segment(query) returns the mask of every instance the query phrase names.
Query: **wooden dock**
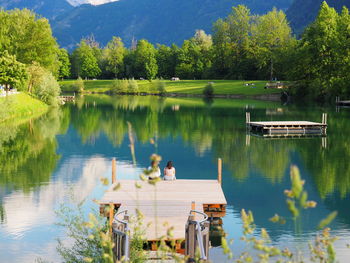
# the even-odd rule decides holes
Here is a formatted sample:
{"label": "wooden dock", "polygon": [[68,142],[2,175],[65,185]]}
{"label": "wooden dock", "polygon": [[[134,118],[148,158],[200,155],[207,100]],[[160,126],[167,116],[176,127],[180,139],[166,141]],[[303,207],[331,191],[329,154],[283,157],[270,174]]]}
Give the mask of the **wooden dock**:
{"label": "wooden dock", "polygon": [[248,111],[246,114],[246,125],[249,130],[254,133],[258,133],[272,135],[280,134],[289,135],[326,135],[327,127],[327,114],[324,113],[322,116],[322,123],[307,121],[253,121],[255,122],[250,121],[250,114]]}
{"label": "wooden dock", "polygon": [[[208,216],[221,217],[225,215],[227,202],[220,184],[217,180],[188,180],[162,181],[158,182],[155,186],[143,181],[127,180],[122,180],[114,183],[105,194],[100,201],[100,205],[107,205],[112,204],[121,211],[126,209],[129,216],[136,216],[136,209],[143,215],[143,224],[147,226],[145,235],[148,241],[158,241],[165,235],[170,227],[174,227],[173,234],[173,240],[185,240],[185,227],[191,210],[193,209],[192,202],[196,203],[195,204],[194,210],[206,213]],[[117,191],[112,190],[120,183],[120,189]]]}
{"label": "wooden dock", "polygon": [[75,93],[73,96],[61,95],[63,96],[58,96],[58,98],[63,104],[67,102],[74,102],[75,100]]}
{"label": "wooden dock", "polygon": [[[134,234],[135,225],[141,229],[142,234],[152,250],[156,251],[159,241],[176,242],[176,252],[181,253],[194,258],[198,247],[201,252],[201,259],[208,260],[209,244],[209,218],[216,219],[225,216],[227,202],[221,186],[222,163],[220,158],[218,161],[218,180],[190,180],[160,181],[154,184],[147,181],[135,180],[116,180],[116,162],[113,158],[112,165],[112,184],[99,201],[101,213],[109,218],[110,226],[115,242],[115,255],[118,260],[128,255],[130,239]],[[137,221],[138,215],[142,214],[142,219]],[[171,228],[171,235],[168,234]]]}

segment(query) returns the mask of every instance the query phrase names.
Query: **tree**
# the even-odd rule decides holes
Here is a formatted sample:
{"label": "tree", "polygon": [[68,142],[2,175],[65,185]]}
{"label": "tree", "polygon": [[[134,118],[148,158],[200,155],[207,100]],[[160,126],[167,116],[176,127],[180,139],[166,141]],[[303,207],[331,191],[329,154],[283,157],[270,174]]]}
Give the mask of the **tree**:
{"label": "tree", "polygon": [[21,10],[17,9],[8,11],[0,10],[0,26],[1,30],[0,35],[0,51],[7,50],[11,55],[15,55],[18,61],[25,64],[30,64],[33,62],[37,62],[42,66],[57,75],[58,67],[58,60],[57,58],[58,46],[55,39],[52,35],[51,27],[47,19],[43,18],[38,18],[36,14],[26,9]]}
{"label": "tree", "polygon": [[212,40],[211,36],[206,34],[203,30],[197,30],[194,36],[190,39],[184,41],[182,46],[179,51],[178,60],[178,64],[176,68],[176,74],[182,78],[190,79],[194,78],[198,79],[202,78],[211,66],[211,62],[212,60],[211,56]]}
{"label": "tree", "polygon": [[125,50],[124,45],[120,37],[113,37],[111,41],[109,41],[106,47],[103,51],[103,56],[106,61],[106,67],[107,71],[112,72],[115,78],[122,75],[121,74],[123,71],[123,63],[125,54]]}
{"label": "tree", "polygon": [[349,18],[346,9],[340,17],[334,8],[330,8],[325,1],[323,2],[316,20],[306,29],[299,44],[297,54],[298,59],[293,67],[293,71],[289,72],[290,79],[299,81],[298,88],[294,90],[298,95],[304,97],[309,95],[322,101],[327,95],[331,94],[336,95],[341,89],[341,87],[346,87],[348,83],[344,83],[348,75],[347,71],[349,68],[347,61],[349,61],[349,40],[345,38],[349,37]]}
{"label": "tree", "polygon": [[250,69],[247,65],[251,41],[251,27],[253,22],[253,18],[250,13],[250,11],[246,6],[238,5],[237,7],[233,7],[231,12],[224,20],[220,19],[214,23],[213,29],[214,29],[213,41],[214,45],[214,68],[216,72],[218,72],[220,77],[228,77],[236,79],[247,78],[250,74]]}
{"label": "tree", "polygon": [[281,56],[285,51],[287,46],[288,47],[295,43],[291,33],[292,32],[287,20],[285,13],[274,8],[273,10],[264,15],[257,18],[255,23],[252,24],[252,47],[251,52],[252,56],[256,58],[258,67],[262,73],[261,77],[266,79],[267,78],[273,79],[275,75],[273,65],[278,63]]}
{"label": "tree", "polygon": [[146,40],[143,39],[138,42],[137,45],[135,52],[135,67],[137,71],[137,73],[136,73],[138,77],[144,77],[148,79],[149,80],[151,80],[155,78],[158,72],[158,67],[156,57],[156,51],[153,45]]}
{"label": "tree", "polygon": [[101,74],[101,71],[99,67],[97,59],[94,54],[93,48],[88,45],[84,40],[82,40],[79,45],[74,51],[72,55],[72,62],[74,74],[75,76],[85,78],[94,78]]}
{"label": "tree", "polygon": [[21,63],[16,60],[16,56],[12,55],[10,55],[6,50],[0,53],[0,84],[4,86],[5,86],[6,91],[10,89],[10,87],[16,88],[20,88],[24,87],[24,84],[28,77],[28,76],[25,65]]}
{"label": "tree", "polygon": [[170,47],[169,47],[165,45],[159,45],[158,43],[157,48],[157,56],[156,54],[158,69],[158,75],[163,78],[170,78],[175,76],[175,69],[177,64],[178,54],[179,48],[174,44]]}
{"label": "tree", "polygon": [[64,49],[62,48],[58,50],[58,56],[59,64],[58,77],[62,79],[70,76],[70,68],[71,64],[69,59],[69,55],[66,49]]}

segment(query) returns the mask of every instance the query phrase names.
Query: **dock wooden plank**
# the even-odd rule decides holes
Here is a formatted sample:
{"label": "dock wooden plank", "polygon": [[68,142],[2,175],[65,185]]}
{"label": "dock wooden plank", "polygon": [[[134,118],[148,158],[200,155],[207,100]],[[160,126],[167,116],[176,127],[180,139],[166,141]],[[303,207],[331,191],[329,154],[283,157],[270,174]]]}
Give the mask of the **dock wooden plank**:
{"label": "dock wooden plank", "polygon": [[[160,181],[154,186],[147,182],[132,180],[121,180],[112,185],[99,202],[102,204],[110,204],[108,203],[121,204],[126,201],[149,200],[156,200],[170,201],[187,202],[195,201],[196,203],[209,204],[227,204],[224,194],[220,185],[217,180],[187,180],[165,181]],[[119,183],[122,185],[118,191],[113,191],[114,187]],[[136,181],[141,187],[139,190],[135,185]]]}

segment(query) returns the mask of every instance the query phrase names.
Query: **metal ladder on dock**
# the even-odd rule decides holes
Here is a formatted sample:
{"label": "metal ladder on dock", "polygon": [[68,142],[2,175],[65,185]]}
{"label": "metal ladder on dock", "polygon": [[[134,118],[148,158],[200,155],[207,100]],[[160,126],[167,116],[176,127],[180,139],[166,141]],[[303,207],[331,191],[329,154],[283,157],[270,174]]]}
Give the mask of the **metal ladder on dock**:
{"label": "metal ladder on dock", "polygon": [[[208,216],[204,213],[195,210],[191,210],[186,226],[185,245],[185,255],[188,256],[188,263],[195,259],[197,250],[199,250],[200,254],[200,260],[204,261],[208,260],[209,256],[209,230],[210,224],[208,220]],[[204,217],[200,221],[195,219],[196,213]]]}

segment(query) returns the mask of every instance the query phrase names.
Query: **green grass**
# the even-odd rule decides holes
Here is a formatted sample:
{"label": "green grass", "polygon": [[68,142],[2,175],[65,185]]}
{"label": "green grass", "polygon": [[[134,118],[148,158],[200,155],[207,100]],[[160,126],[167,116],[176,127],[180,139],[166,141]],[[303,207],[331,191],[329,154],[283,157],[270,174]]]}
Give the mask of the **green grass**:
{"label": "green grass", "polygon": [[6,97],[0,97],[0,122],[2,122],[15,119],[19,119],[24,118],[30,116],[36,116],[43,113],[47,111],[48,105],[24,93],[18,93],[20,94],[10,95]]}
{"label": "green grass", "polygon": [[[207,84],[210,81],[214,82],[214,94],[219,95],[237,95],[250,96],[272,94],[280,93],[282,91],[275,89],[264,89],[267,81],[250,81],[247,83],[254,83],[254,86],[247,86],[243,85],[247,82],[236,80],[193,80],[171,81],[166,80],[165,83],[167,92],[172,93],[177,93],[193,95],[198,95],[202,94],[204,88]],[[109,91],[114,80],[90,80],[84,81],[85,87],[85,92],[104,93]],[[137,81],[139,88],[139,92],[148,92],[153,84],[145,79],[144,81]],[[71,92],[72,90],[70,86],[74,83],[75,80],[66,80],[60,82],[61,87],[62,91],[67,92]]]}

